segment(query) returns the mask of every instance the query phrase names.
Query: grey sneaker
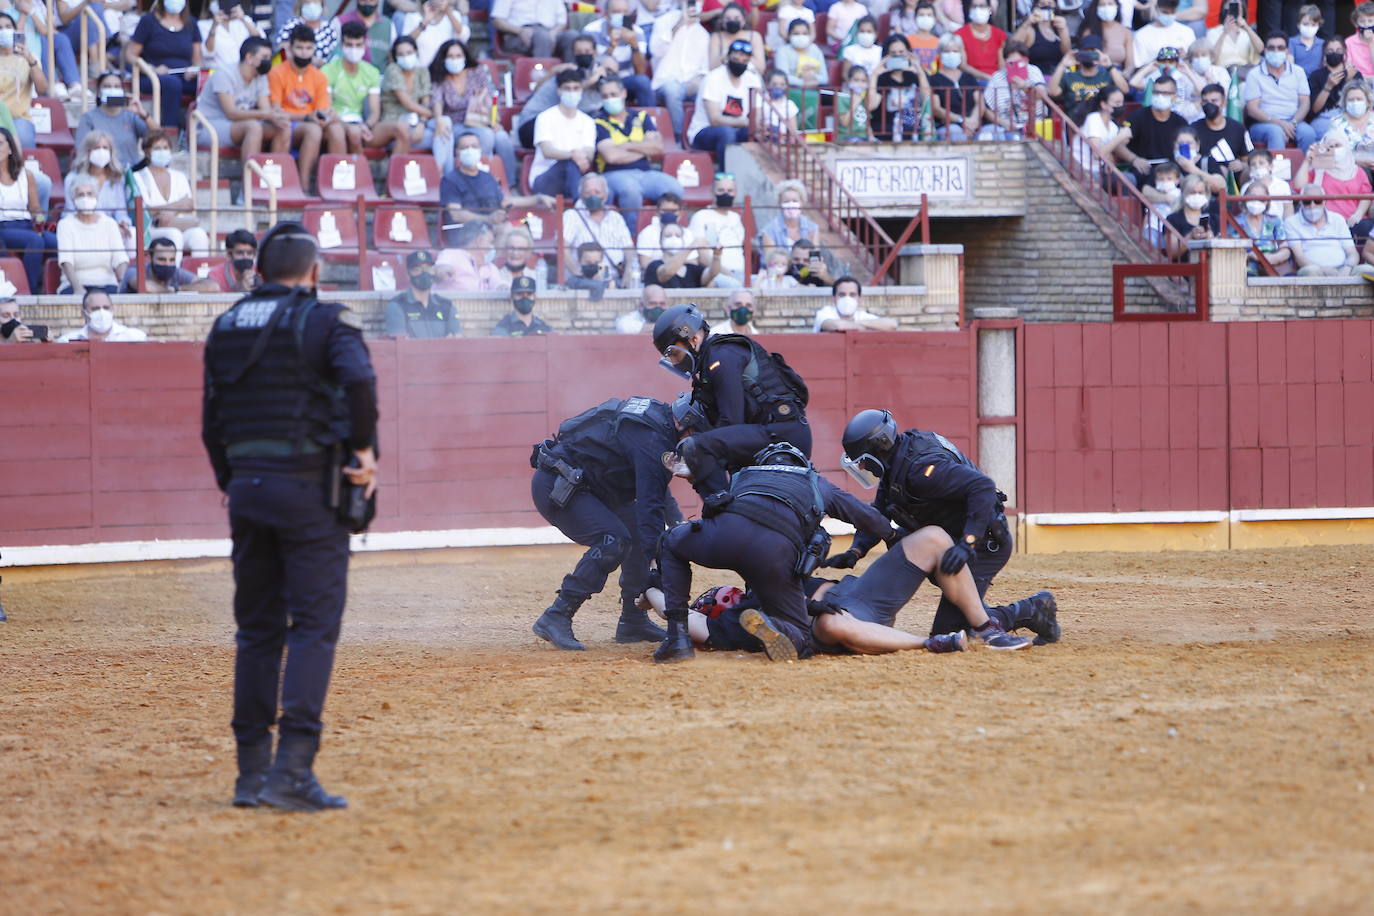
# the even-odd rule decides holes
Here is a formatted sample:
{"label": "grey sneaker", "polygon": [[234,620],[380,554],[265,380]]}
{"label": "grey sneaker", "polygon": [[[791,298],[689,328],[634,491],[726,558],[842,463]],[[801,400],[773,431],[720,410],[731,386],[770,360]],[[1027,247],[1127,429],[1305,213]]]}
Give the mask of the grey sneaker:
{"label": "grey sneaker", "polygon": [[740,622],[744,629],[762,642],[764,654],[773,662],[796,661],[798,657],[795,646],[782,632],[777,629],[769,618],[759,610],[751,608],[741,613]]}
{"label": "grey sneaker", "polygon": [[995,621],[990,620],[984,627],[972,631],[973,635],[985,648],[997,650],[1017,650],[1026,648],[1031,645],[1031,640],[1024,637],[1014,636],[1008,633]]}
{"label": "grey sneaker", "polygon": [[967,650],[968,646],[967,634],[962,630],[952,633],[936,635],[928,638],[925,644],[927,651],[934,653],[963,652]]}

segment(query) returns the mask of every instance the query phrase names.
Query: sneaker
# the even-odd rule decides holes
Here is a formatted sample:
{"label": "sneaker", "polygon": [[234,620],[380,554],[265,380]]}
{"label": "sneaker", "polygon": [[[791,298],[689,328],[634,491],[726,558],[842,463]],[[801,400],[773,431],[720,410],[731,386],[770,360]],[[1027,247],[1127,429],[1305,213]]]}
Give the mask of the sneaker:
{"label": "sneaker", "polygon": [[776,662],[798,660],[797,651],[791,640],[778,630],[769,618],[759,610],[751,608],[744,611],[740,617],[740,623],[746,631],[762,642],[764,652],[770,660]]}
{"label": "sneaker", "polygon": [[926,640],[925,646],[928,651],[932,653],[962,652],[967,650],[968,646],[967,634],[963,631],[958,631],[953,633],[943,634],[930,637]]}
{"label": "sneaker", "polygon": [[1031,640],[1024,637],[1014,636],[1008,633],[994,621],[990,621],[982,629],[973,629],[973,634],[985,648],[997,650],[1015,650],[1027,648],[1031,645]]}
{"label": "sneaker", "polygon": [[70,94],[66,86],[55,80],[51,85],[53,97],[60,101],[66,101]]}
{"label": "sneaker", "polygon": [[1032,610],[1030,619],[1021,625],[1036,634],[1035,644],[1040,645],[1054,643],[1060,640],[1062,631],[1057,618],[1057,603],[1052,591],[1042,590],[1029,598]]}

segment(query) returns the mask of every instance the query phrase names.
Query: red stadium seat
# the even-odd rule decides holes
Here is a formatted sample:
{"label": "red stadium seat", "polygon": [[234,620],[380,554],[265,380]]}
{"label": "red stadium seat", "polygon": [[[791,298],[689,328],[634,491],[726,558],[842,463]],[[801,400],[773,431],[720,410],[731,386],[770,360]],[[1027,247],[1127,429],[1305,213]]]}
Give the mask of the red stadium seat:
{"label": "red stadium seat", "polygon": [[[14,292],[6,295],[19,295],[23,296],[30,295],[30,289],[25,269],[22,260],[16,257],[0,257],[0,278],[14,288]],[[0,292],[6,292],[1,287]]]}
{"label": "red stadium seat", "polygon": [[552,70],[562,62],[556,58],[544,58],[522,57],[515,61],[513,81],[513,90],[514,98],[517,103],[522,103],[530,97],[539,84]]}
{"label": "red stadium seat", "polygon": [[60,267],[59,261],[55,258],[50,258],[44,262],[43,273],[44,295],[54,295],[65,283]]}
{"label": "red stadium seat", "polygon": [[656,107],[645,109],[651,114],[658,131],[662,135],[665,152],[682,148],[673,132],[670,114],[666,108]]}
{"label": "red stadium seat", "polygon": [[442,177],[433,155],[421,154],[393,155],[388,165],[387,190],[390,197],[397,201],[424,204],[438,204]]}
{"label": "red stadium seat", "polygon": [[340,201],[355,202],[360,194],[369,204],[383,199],[377,194],[366,156],[356,155],[324,154],[319,159],[317,171],[317,187],[321,198],[327,201]]}
{"label": "red stadium seat", "polygon": [[[277,202],[279,207],[294,209],[300,209],[310,204],[320,202],[320,198],[311,196],[304,191],[295,159],[289,155],[270,153],[260,153],[249,157],[249,161],[255,162],[270,174],[275,173],[280,175],[279,186],[277,190]],[[262,176],[253,173],[250,184],[255,205],[265,205],[268,198],[268,188]],[[246,167],[245,176],[249,175]]]}
{"label": "red stadium seat", "polygon": [[52,182],[50,208],[56,208],[65,203],[65,188],[63,174],[58,162],[57,155],[53,150],[41,146],[25,152],[26,159],[35,162],[40,170],[50,178]]}
{"label": "red stadium seat", "polygon": [[845,61],[838,59],[828,61],[828,85],[832,87],[839,87],[844,85],[845,74],[844,71]]}
{"label": "red stadium seat", "polygon": [[533,240],[535,254],[556,256],[561,235],[561,225],[557,212],[551,209],[535,208],[513,208],[508,215],[509,222],[513,225],[523,225],[529,230]]}
{"label": "red stadium seat", "polygon": [[65,107],[57,99],[42,97],[34,97],[31,101],[31,108],[41,108],[48,111],[51,124],[49,132],[36,132],[36,140],[40,148],[45,147],[54,152],[61,153],[71,152],[75,145],[75,139],[68,122]]}
{"label": "red stadium seat", "polygon": [[228,259],[224,256],[195,257],[187,256],[182,259],[180,267],[200,278],[208,277],[210,273],[223,266]]}
{"label": "red stadium seat", "polygon": [[509,184],[503,160],[495,156],[482,158],[480,168],[490,173],[497,182],[503,193],[509,193]]}
{"label": "red stadium seat", "polygon": [[[302,214],[303,225],[320,241],[321,255],[327,261],[337,263],[357,263],[359,255],[359,235],[356,208],[344,205],[329,206],[316,204],[305,208]],[[329,231],[322,232],[322,228]]]}
{"label": "red stadium seat", "polygon": [[383,252],[408,252],[412,250],[430,249],[434,247],[424,213],[417,207],[383,204],[373,209],[373,249]]}
{"label": "red stadium seat", "polygon": [[[657,209],[646,206],[640,208],[637,223],[634,232],[636,239],[641,232],[650,225],[650,224],[657,215]],[[686,221],[682,221],[684,225]]]}
{"label": "red stadium seat", "polygon": [[714,197],[712,190],[715,171],[714,159],[711,153],[703,151],[680,152],[670,151],[665,154],[663,171],[677,180],[684,190],[683,208],[694,208],[712,204]]}
{"label": "red stadium seat", "polygon": [[[360,291],[399,292],[409,288],[410,284],[408,272],[405,267],[403,259],[397,255],[368,251],[360,269],[359,286]],[[386,283],[389,279],[392,288],[386,289]]]}

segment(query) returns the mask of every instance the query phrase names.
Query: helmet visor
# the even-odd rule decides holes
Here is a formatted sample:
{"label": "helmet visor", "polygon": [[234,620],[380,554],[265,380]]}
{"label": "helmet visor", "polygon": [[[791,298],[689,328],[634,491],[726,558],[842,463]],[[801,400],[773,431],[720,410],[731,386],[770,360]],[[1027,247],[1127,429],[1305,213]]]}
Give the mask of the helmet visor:
{"label": "helmet visor", "polygon": [[846,455],[841,456],[841,466],[849,475],[865,489],[873,489],[877,487],[884,471],[884,467],[881,461],[869,454],[865,453],[855,460]]}
{"label": "helmet visor", "polygon": [[660,365],[669,371],[685,379],[691,380],[695,367],[695,356],[689,348],[680,344],[673,344],[663,350]]}

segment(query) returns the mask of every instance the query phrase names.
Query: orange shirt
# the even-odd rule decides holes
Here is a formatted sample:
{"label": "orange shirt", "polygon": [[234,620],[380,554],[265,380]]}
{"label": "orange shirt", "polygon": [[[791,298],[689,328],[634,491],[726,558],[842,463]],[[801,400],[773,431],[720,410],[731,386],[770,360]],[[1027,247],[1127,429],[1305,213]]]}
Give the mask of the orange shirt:
{"label": "orange shirt", "polygon": [[272,68],[268,76],[269,91],[271,102],[280,107],[289,115],[299,116],[320,110],[326,110],[330,108],[328,81],[322,72],[312,64],[303,73],[299,73],[286,61]]}

